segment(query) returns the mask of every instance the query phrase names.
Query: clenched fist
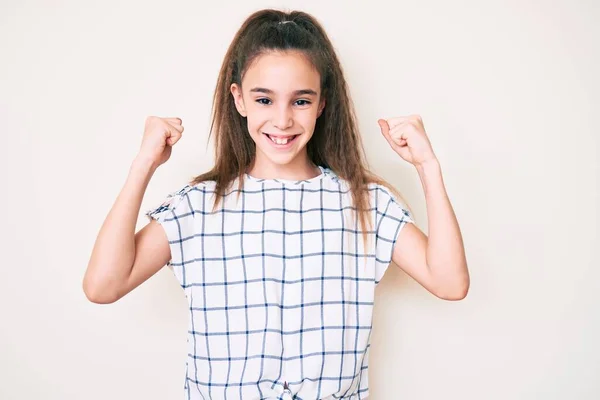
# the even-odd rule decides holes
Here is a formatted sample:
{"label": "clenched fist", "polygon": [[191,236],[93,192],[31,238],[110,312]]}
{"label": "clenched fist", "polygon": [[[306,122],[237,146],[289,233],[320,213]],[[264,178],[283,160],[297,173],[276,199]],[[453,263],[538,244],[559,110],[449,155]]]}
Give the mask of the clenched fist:
{"label": "clenched fist", "polygon": [[154,166],[157,167],[166,162],[170,157],[173,145],[178,142],[182,135],[184,129],[180,118],[164,118],[151,116],[146,119],[143,137],[141,147],[138,156],[147,160],[151,161]]}
{"label": "clenched fist", "polygon": [[409,116],[392,118],[390,119],[380,119],[378,122],[383,135],[393,150],[402,158],[415,166],[419,166],[430,161],[437,159],[434,153],[429,139],[425,131],[423,121],[420,115],[411,115]]}

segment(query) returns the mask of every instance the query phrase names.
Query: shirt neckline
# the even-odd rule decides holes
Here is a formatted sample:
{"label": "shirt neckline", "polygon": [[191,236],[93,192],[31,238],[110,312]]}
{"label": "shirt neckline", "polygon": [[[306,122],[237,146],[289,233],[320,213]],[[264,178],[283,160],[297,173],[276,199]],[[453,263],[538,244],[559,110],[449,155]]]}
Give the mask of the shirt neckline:
{"label": "shirt neckline", "polygon": [[306,183],[310,183],[318,181],[324,178],[328,171],[327,169],[319,165],[317,166],[321,173],[314,177],[306,179],[298,180],[293,180],[278,178],[258,178],[251,175],[247,173],[244,174],[245,178],[250,181],[260,183],[275,183],[287,185],[296,185]]}

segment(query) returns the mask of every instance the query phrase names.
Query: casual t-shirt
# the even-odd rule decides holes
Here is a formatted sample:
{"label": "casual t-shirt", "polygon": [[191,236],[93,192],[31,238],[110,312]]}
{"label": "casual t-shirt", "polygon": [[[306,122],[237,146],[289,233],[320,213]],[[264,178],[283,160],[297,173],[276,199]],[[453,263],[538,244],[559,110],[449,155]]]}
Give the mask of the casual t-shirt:
{"label": "casual t-shirt", "polygon": [[368,363],[375,288],[391,261],[394,244],[402,227],[413,219],[386,187],[370,183],[372,228],[367,231],[368,244],[365,248],[348,183],[328,168],[320,167],[321,175],[305,180],[260,179],[246,174],[241,192],[237,180],[213,213],[215,181],[206,181],[171,193],[163,203],[146,214],[164,227],[169,243],[172,257],[168,264],[184,291],[189,305],[188,352],[184,387],[186,400],[224,399],[365,399],[368,395]]}

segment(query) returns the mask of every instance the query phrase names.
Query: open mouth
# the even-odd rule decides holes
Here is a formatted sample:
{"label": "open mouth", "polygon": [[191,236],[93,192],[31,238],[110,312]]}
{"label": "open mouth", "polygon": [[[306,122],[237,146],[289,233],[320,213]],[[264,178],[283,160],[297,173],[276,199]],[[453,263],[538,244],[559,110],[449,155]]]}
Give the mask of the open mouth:
{"label": "open mouth", "polygon": [[283,136],[276,136],[268,134],[263,132],[272,143],[278,146],[286,146],[292,143],[299,135]]}

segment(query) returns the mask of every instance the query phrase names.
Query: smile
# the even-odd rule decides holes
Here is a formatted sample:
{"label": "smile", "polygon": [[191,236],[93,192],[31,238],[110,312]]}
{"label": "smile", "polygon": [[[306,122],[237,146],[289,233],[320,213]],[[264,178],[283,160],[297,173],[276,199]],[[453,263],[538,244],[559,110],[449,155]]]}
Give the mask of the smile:
{"label": "smile", "polygon": [[263,134],[267,136],[270,140],[270,141],[276,145],[281,146],[285,146],[293,142],[299,135],[283,136],[276,136],[268,134],[263,132]]}

